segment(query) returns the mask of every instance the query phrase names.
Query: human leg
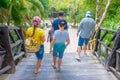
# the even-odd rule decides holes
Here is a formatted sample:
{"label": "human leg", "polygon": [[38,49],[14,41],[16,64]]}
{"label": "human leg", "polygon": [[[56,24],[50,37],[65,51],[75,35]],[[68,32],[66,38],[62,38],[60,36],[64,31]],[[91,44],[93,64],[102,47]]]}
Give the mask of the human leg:
{"label": "human leg", "polygon": [[80,59],[80,55],[83,43],[84,39],[80,36],[78,42],[77,52],[78,56],[77,58]]}
{"label": "human leg", "polygon": [[53,58],[53,68],[56,69],[56,63],[57,57],[55,55]]}
{"label": "human leg", "polygon": [[85,41],[84,48],[84,53],[86,53],[87,47],[89,40],[89,38],[85,38],[84,41]]}
{"label": "human leg", "polygon": [[80,59],[81,47],[82,46],[78,46],[77,49],[78,56]]}
{"label": "human leg", "polygon": [[60,52],[59,53],[58,65],[58,70],[59,72],[61,67],[63,55],[64,54],[64,50]]}
{"label": "human leg", "polygon": [[59,58],[58,61],[58,71],[60,71],[62,60],[62,58]]}
{"label": "human leg", "polygon": [[57,52],[55,51],[53,51],[53,68],[56,69],[56,64],[57,56]]}
{"label": "human leg", "polygon": [[43,58],[44,52],[44,45],[41,45],[40,48],[41,49],[37,52],[35,54],[38,60],[37,61],[35,68],[34,73],[38,73],[40,70],[41,63]]}
{"label": "human leg", "polygon": [[40,71],[41,61],[42,60],[38,59],[35,67],[34,73],[38,73]]}

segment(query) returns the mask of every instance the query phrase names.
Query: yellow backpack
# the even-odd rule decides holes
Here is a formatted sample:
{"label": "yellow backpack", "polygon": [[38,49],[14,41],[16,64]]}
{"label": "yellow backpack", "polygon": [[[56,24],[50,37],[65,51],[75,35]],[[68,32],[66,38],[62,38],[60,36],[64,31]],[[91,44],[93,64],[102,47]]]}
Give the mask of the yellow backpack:
{"label": "yellow backpack", "polygon": [[40,47],[40,45],[34,37],[33,39],[34,31],[32,35],[32,36],[29,37],[25,39],[25,44],[26,52],[34,53],[35,52],[39,51]]}

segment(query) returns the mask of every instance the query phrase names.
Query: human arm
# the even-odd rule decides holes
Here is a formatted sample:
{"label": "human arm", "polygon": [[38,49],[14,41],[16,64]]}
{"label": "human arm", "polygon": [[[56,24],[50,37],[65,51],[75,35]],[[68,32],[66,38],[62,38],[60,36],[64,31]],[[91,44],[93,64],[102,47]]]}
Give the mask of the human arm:
{"label": "human arm", "polygon": [[50,35],[50,31],[48,31],[47,42],[49,41]]}
{"label": "human arm", "polygon": [[53,39],[50,44],[50,54],[52,54],[53,50],[52,49],[54,42],[55,44],[55,39]]}
{"label": "human arm", "polygon": [[70,44],[70,40],[69,33],[67,31],[66,39],[66,43],[65,48]]}
{"label": "human arm", "polygon": [[83,20],[82,20],[79,25],[78,27],[77,36],[77,38],[79,34],[81,29],[82,29],[83,24]]}
{"label": "human arm", "polygon": [[65,49],[70,43],[70,41],[69,37],[66,41]]}
{"label": "human arm", "polygon": [[43,36],[40,38],[43,43],[44,43],[46,39],[45,40],[45,36]]}
{"label": "human arm", "polygon": [[48,33],[47,39],[47,43],[49,41],[50,35]]}
{"label": "human arm", "polygon": [[95,31],[95,21],[93,19],[92,25],[92,29],[90,34],[90,38],[91,36],[92,38]]}
{"label": "human arm", "polygon": [[43,30],[41,30],[39,34],[40,34],[40,41],[44,43],[46,39],[45,36],[45,34]]}
{"label": "human arm", "polygon": [[55,19],[52,23],[51,31],[52,29],[54,32],[55,21]]}
{"label": "human arm", "polygon": [[26,31],[23,27],[22,30],[22,31],[26,38]]}

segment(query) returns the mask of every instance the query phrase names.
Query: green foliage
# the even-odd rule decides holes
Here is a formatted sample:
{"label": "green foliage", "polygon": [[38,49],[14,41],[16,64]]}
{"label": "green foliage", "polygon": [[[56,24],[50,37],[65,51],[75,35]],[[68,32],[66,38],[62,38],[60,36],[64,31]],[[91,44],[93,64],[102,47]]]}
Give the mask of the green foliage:
{"label": "green foliage", "polygon": [[44,9],[44,14],[43,12],[44,17],[48,17],[49,9],[50,9],[49,0],[38,0],[41,1],[42,5],[43,3]]}
{"label": "green foliage", "polygon": [[12,13],[12,18],[14,21],[14,25],[20,25],[20,24],[22,21],[21,15],[14,6],[12,9],[13,10]]}
{"label": "green foliage", "polygon": [[39,8],[40,13],[43,14],[44,12],[44,8],[41,2],[33,0],[29,0],[29,3],[30,1],[34,8],[35,6],[38,10]]}
{"label": "green foliage", "polygon": [[4,8],[8,8],[9,6],[10,0],[0,0],[0,9],[1,7]]}
{"label": "green foliage", "polygon": [[114,30],[118,29],[119,25],[120,27],[120,19],[119,21],[120,17],[119,15],[120,11],[120,0],[112,0],[109,8],[107,13],[106,18],[103,23],[102,26],[103,26],[110,29],[116,29]]}
{"label": "green foliage", "polygon": [[[3,22],[3,19],[5,16],[7,23],[10,22],[14,22],[15,26],[17,24],[21,24],[25,22],[23,21],[30,22],[31,17],[35,16],[36,15],[42,17],[46,17],[48,14],[48,10],[49,6],[48,8],[49,3],[48,0],[43,1],[45,0],[0,0],[0,11],[3,11],[1,12],[0,12],[1,16],[0,17],[2,20]],[[45,10],[46,8],[46,12]]]}

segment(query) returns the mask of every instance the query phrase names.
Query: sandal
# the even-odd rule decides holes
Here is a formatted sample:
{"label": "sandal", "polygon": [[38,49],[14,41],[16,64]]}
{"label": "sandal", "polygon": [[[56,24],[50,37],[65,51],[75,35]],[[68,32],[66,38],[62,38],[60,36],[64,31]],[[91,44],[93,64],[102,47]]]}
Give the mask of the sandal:
{"label": "sandal", "polygon": [[60,70],[62,69],[58,69],[58,72],[62,71]]}
{"label": "sandal", "polygon": [[56,66],[52,65],[53,69],[56,69]]}
{"label": "sandal", "polygon": [[34,71],[35,75],[36,74],[40,72],[40,68],[38,71]]}

